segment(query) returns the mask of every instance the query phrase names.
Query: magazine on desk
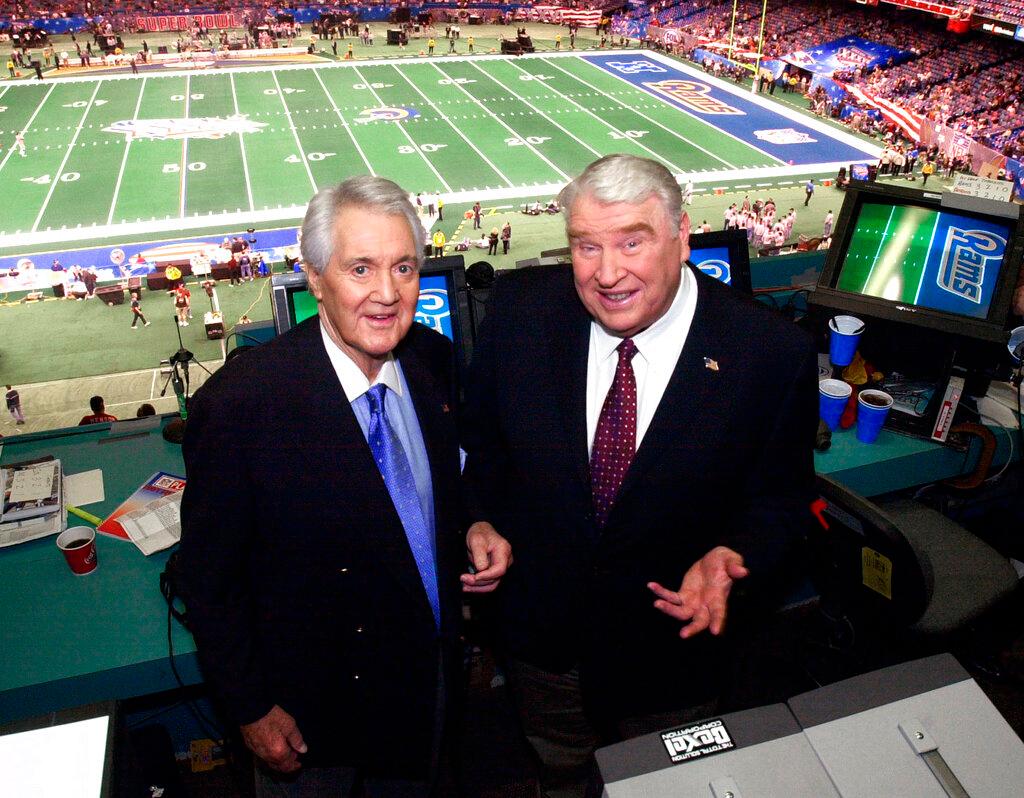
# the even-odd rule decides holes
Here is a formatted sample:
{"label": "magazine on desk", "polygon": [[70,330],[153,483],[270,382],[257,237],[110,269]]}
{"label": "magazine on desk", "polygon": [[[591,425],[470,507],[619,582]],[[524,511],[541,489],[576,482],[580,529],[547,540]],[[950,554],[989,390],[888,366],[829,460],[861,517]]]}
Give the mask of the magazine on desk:
{"label": "magazine on desk", "polygon": [[160,471],[154,474],[97,527],[97,531],[113,537],[132,542],[146,555],[168,548],[180,540],[180,500],[186,481],[183,477]]}
{"label": "magazine on desk", "polygon": [[62,471],[60,462],[51,456],[40,460],[11,464],[0,469],[0,547],[10,546],[58,533],[64,528],[66,517],[63,504]]}

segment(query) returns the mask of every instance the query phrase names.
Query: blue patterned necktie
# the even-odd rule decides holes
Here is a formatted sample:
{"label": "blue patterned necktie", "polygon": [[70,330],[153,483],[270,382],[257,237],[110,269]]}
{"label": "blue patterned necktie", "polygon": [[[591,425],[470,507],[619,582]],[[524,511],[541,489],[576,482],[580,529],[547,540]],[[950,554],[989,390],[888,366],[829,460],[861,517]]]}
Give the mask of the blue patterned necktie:
{"label": "blue patterned necktie", "polygon": [[365,395],[369,404],[370,416],[368,431],[368,443],[403,526],[433,613],[436,626],[440,626],[439,598],[431,532],[425,523],[411,466],[400,440],[388,420],[385,408],[385,395],[386,385],[379,383],[370,388]]}

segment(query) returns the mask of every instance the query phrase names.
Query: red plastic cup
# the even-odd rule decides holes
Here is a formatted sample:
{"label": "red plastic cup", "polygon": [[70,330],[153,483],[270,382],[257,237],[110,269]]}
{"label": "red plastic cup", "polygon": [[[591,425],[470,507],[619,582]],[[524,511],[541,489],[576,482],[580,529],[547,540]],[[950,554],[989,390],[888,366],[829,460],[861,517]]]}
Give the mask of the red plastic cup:
{"label": "red plastic cup", "polygon": [[95,531],[92,527],[78,526],[67,529],[58,536],[56,543],[63,554],[70,568],[75,575],[85,575],[94,571],[98,565],[98,561],[95,540]]}

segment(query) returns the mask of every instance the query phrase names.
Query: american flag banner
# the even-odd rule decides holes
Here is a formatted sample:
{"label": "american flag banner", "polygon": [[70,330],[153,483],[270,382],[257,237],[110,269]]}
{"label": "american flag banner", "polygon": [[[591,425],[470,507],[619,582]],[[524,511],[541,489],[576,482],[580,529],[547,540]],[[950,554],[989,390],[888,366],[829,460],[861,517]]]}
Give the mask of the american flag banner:
{"label": "american flag banner", "polygon": [[845,84],[837,81],[838,84],[860,102],[864,104],[878,109],[887,120],[894,123],[914,141],[921,141],[923,117],[900,107],[887,99],[873,95],[852,84]]}
{"label": "american flag banner", "polygon": [[529,17],[539,21],[564,24],[575,23],[584,27],[597,25],[602,17],[602,11],[593,9],[572,9],[559,6],[552,6],[538,5],[529,10]]}

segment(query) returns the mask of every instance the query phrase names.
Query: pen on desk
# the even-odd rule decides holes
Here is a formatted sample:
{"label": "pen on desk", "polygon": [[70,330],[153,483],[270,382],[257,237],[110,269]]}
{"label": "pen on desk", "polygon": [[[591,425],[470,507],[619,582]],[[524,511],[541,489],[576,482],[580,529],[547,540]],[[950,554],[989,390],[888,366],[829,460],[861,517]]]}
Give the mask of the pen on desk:
{"label": "pen on desk", "polygon": [[102,523],[102,519],[70,504],[66,506],[67,511],[92,524],[98,526]]}

